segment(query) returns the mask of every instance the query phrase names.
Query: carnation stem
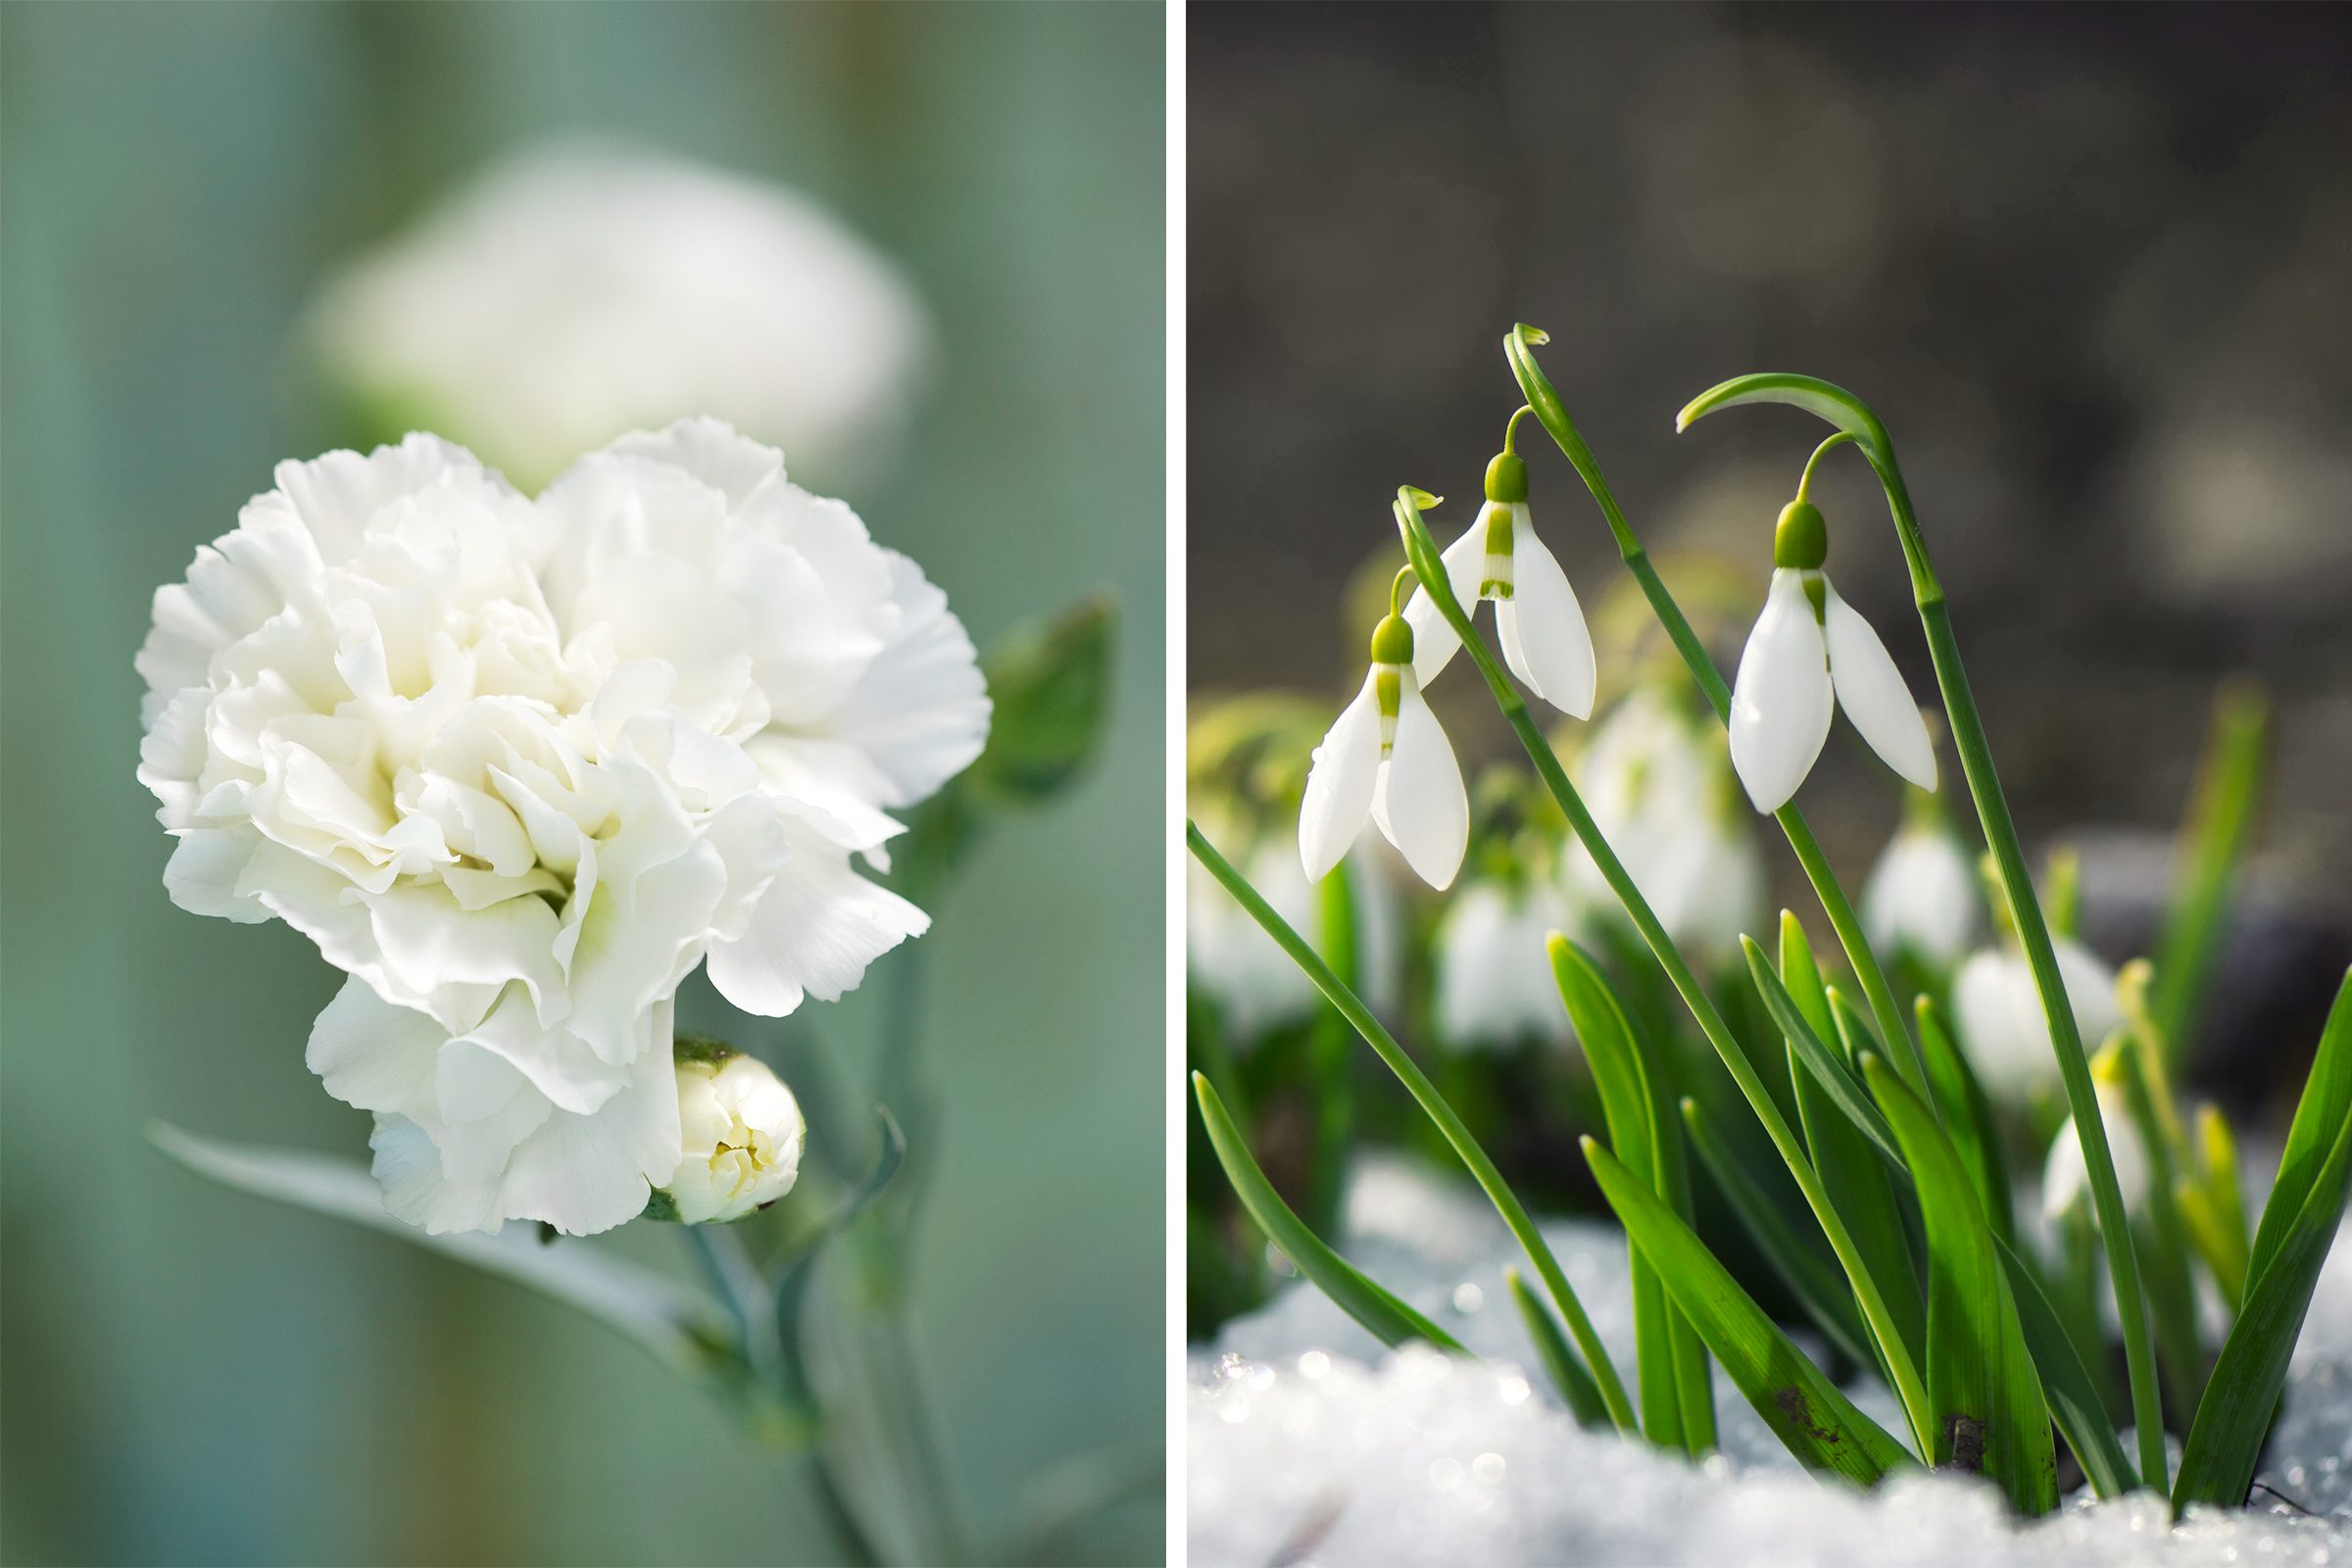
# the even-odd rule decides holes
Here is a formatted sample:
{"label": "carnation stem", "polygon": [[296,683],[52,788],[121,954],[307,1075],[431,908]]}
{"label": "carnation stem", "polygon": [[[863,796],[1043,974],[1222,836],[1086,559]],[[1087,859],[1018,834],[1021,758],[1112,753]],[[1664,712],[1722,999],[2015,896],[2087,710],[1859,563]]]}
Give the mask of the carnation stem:
{"label": "carnation stem", "polygon": [[2015,930],[2034,977],[2085,1163],[2123,1333],[2142,1474],[2162,1495],[2170,1493],[2158,1383],[2145,1299],[2126,1208],[2082,1040],[2057,962],[2054,946],[1997,773],[1950,623],[1947,606],[1885,427],[1865,404],[1845,390],[1811,377],[1774,373],[1734,378],[1700,395],[1678,416],[1678,430],[1716,409],[1750,402],[1784,402],[1798,407],[1850,433],[1882,484],[1905,558],[1956,751],[1998,875]]}
{"label": "carnation stem", "polygon": [[[1728,726],[1731,696],[1727,683],[1634,533],[1592,454],[1568,416],[1563,403],[1534,359],[1531,345],[1544,340],[1537,330],[1520,324],[1505,341],[1506,354],[1531,408],[1584,481],[1602,512],[1623,560],[1720,721]],[[1888,1054],[1909,1086],[1943,1116],[1942,1101],[1930,1091],[1920,1046],[1850,904],[1802,813],[1791,802],[1773,813],[1802,867],[1859,983],[1881,1038],[1903,1047]]]}
{"label": "carnation stem", "polygon": [[[1690,966],[1599,829],[1498,662],[1478,635],[1462,606],[1442,571],[1423,570],[1423,586],[1483,673],[1500,709],[1569,823],[1658,960],[1784,1158],[1848,1278],[1903,1405],[1921,1457],[1931,1459],[1935,1452],[1935,1426],[1923,1382],[1881,1293],[1796,1136]],[[1419,562],[1437,563],[1440,554],[1420,513],[1414,489],[1400,489],[1396,509],[1408,552]]]}

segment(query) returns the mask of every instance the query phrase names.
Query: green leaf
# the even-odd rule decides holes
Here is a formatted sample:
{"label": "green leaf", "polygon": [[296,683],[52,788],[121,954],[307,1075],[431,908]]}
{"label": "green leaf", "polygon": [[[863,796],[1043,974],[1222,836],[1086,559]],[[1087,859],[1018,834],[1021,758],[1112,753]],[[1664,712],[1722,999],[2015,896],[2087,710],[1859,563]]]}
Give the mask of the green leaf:
{"label": "green leaf", "polygon": [[1314,1235],[1280,1197],[1255,1162],[1208,1079],[1198,1071],[1192,1075],[1200,1111],[1213,1148],[1238,1198],[1254,1222],[1307,1279],[1365,1329],[1390,1348],[1420,1338],[1456,1353],[1467,1353],[1456,1340],[1389,1292],[1374,1283]]}
{"label": "green leaf", "polygon": [[1589,1136],[1580,1143],[1605,1197],[1632,1238],[1649,1254],[1671,1294],[1732,1381],[1801,1464],[1869,1485],[1912,1459],[1899,1444],[1861,1412],[1790,1342],[1688,1227],[1642,1182]]}
{"label": "green leaf", "polygon": [[1848,1288],[1832,1255],[1791,1225],[1767,1197],[1761,1184],[1741,1162],[1694,1098],[1685,1098],[1680,1105],[1691,1142],[1740,1219],[1744,1230],[1822,1334],[1858,1366],[1876,1365],[1876,1353]]}
{"label": "green leaf", "polygon": [[[1660,1069],[1596,962],[1563,935],[1553,933],[1546,946],[1557,988],[1592,1072],[1612,1145],[1619,1157],[1679,1213],[1689,1217],[1688,1184],[1678,1121],[1664,1107],[1665,1098],[1657,1080]],[[1688,1364],[1703,1377],[1703,1347],[1686,1346],[1677,1360],[1678,1314],[1641,1248],[1634,1246],[1629,1256],[1629,1281],[1634,1314],[1639,1394],[1644,1433],[1652,1443],[1698,1453],[1713,1446],[1711,1390],[1701,1431],[1685,1431],[1686,1409],[1696,1412],[1697,1400],[1683,1387],[1682,1370]]]}
{"label": "green leaf", "polygon": [[1513,1265],[1504,1270],[1507,1285],[1543,1365],[1579,1425],[1589,1430],[1611,1430],[1607,1407],[1594,1382],[1572,1350],[1557,1320]]}
{"label": "green leaf", "polygon": [[2249,1278],[2258,1280],[2295,1226],[2341,1129],[2352,1122],[2352,970],[2348,970],[2331,1006],[2282,1152],[2278,1174],[2256,1230],[2250,1255]]}
{"label": "green leaf", "polygon": [[1868,1140],[1886,1162],[1900,1169],[1902,1155],[1884,1118],[1842,1055],[1822,1042],[1754,940],[1742,936],[1741,943],[1753,983],[1806,1074]]}
{"label": "green leaf", "polygon": [[2352,1170],[2352,1119],[2340,1124],[2325,1163],[2312,1176],[2300,1210],[2254,1280],[2242,1309],[2224,1346],[2191,1427],[2174,1497],[2177,1511],[2198,1501],[2233,1507],[2243,1505],[2320,1272],[2342,1220],[2348,1170]]}
{"label": "green leaf", "polygon": [[[1889,1177],[1879,1152],[1823,1085],[1819,1071],[1799,1067],[1800,1048],[1792,1040],[1787,1047],[1800,1116],[1816,1170],[1873,1277],[1880,1282],[1898,1330],[1916,1359],[1924,1347],[1926,1304],[1918,1283],[1919,1275]],[[1836,1015],[1802,929],[1792,914],[1784,911],[1781,928],[1782,977],[1789,999],[1810,1024]]]}
{"label": "green leaf", "polygon": [[2056,1459],[2042,1388],[1972,1181],[1931,1108],[1876,1054],[1864,1055],[1862,1069],[1900,1143],[1915,1180],[1929,1250],[1927,1376],[1936,1434],[1936,1462],[1988,1475],[2021,1513],[2035,1517],[2056,1507]]}
{"label": "green leaf", "polygon": [[2340,1225],[2352,1164],[2352,972],[2348,972],[2334,1003],[2290,1130],[2279,1174],[2257,1229],[2245,1301],[2223,1348],[2192,1424],[2175,1495],[2177,1508],[2198,1500],[2237,1507],[2244,1499],[2321,1268]]}
{"label": "green leaf", "polygon": [[720,1370],[734,1360],[734,1327],[728,1311],[708,1295],[577,1239],[544,1244],[537,1226],[509,1225],[497,1233],[430,1234],[388,1213],[376,1180],[358,1162],[311,1152],[227,1144],[191,1135],[167,1123],[153,1122],[147,1136],[159,1150],[196,1173],[235,1190],[358,1224],[461,1261],[569,1305],[634,1342],[678,1376],[695,1382]]}
{"label": "green leaf", "polygon": [[2064,1323],[2028,1263],[2007,1243],[1996,1237],[1994,1241],[2029,1352],[2034,1364],[2049,1413],[2100,1498],[2120,1496],[2141,1485],[2109,1416],[2101,1392],[2076,1348]]}
{"label": "green leaf", "polygon": [[2264,782],[2269,703],[2258,687],[2232,683],[2218,695],[2192,806],[2180,839],[2180,879],[2155,952],[2155,978],[2150,1007],[2176,1065],[2187,1050],[2228,914],[2232,878],[2246,844]]}
{"label": "green leaf", "polygon": [[1036,804],[1060,791],[1079,773],[1100,742],[1108,706],[1117,612],[1108,591],[1097,591],[1067,610],[1018,625],[996,643],[982,662],[994,708],[988,744],[969,773],[973,789],[986,799],[1016,805]]}
{"label": "green leaf", "polygon": [[1915,1002],[1915,1015],[1930,1081],[1944,1110],[1944,1125],[1976,1189],[1988,1225],[2002,1242],[2014,1245],[2014,1204],[1990,1102],[1964,1054],[1957,1049],[1933,1000],[1923,994]]}

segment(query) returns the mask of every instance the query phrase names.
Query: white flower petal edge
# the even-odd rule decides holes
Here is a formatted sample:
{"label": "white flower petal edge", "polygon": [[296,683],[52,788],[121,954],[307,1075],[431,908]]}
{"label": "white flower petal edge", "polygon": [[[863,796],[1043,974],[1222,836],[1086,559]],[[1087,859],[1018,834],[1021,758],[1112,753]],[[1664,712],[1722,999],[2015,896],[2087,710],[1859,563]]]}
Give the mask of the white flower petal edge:
{"label": "white flower petal edge", "polygon": [[[2143,1213],[2152,1192],[2152,1165],[2120,1087],[2102,1081],[2094,1084],[2094,1098],[2128,1213]],[[2075,1122],[2070,1118],[2054,1138],[2046,1158],[2043,1187],[2044,1216],[2054,1224],[2078,1205],[2090,1203],[2087,1162]]]}
{"label": "white flower petal edge", "polygon": [[1826,637],[1829,665],[1838,706],[1879,756],[1901,777],[1922,790],[1934,792],[1938,780],[1933,747],[1917,705],[1879,636],[1864,617],[1850,608],[1824,576]]}
{"label": "white flower petal edge", "polygon": [[1468,806],[1462,778],[1448,740],[1411,678],[1402,680],[1396,735],[1390,758],[1380,770],[1372,805],[1373,818],[1418,876],[1441,891],[1450,885],[1462,862],[1468,839]]}
{"label": "white flower petal edge", "polygon": [[[1460,640],[1432,598],[1417,584],[1408,598],[1402,616],[1414,634],[1414,679],[1424,687],[1445,669],[1460,647]],[[1476,612],[1484,564],[1485,509],[1482,505],[1471,526],[1441,554],[1455,601],[1468,612]]]}
{"label": "white flower petal edge", "polygon": [[1596,659],[1585,615],[1565,573],[1529,522],[1526,505],[1513,506],[1514,596],[1497,604],[1497,631],[1504,657],[1513,672],[1550,706],[1580,720],[1591,717],[1596,687]]}
{"label": "white flower petal edge", "polygon": [[1954,833],[1941,827],[1904,827],[1891,840],[1865,883],[1860,906],[1865,931],[1874,948],[1889,953],[1905,949],[1941,969],[1959,963],[1976,930],[1981,896],[1975,865]]}
{"label": "white flower petal edge", "polygon": [[1360,693],[1340,714],[1313,755],[1301,802],[1298,844],[1302,866],[1310,883],[1318,881],[1342,860],[1362,829],[1372,808],[1376,784],[1382,768],[1380,715],[1375,673],[1368,673]]}
{"label": "white flower petal edge", "polygon": [[783,1198],[795,1184],[806,1139],[806,1124],[794,1095],[762,1061],[743,1054],[718,1062],[698,1059],[682,1060],[675,1066],[683,1150],[677,1168],[666,1187],[684,1223],[728,1222]]}
{"label": "white flower petal edge", "polygon": [[1759,812],[1774,812],[1791,798],[1817,759],[1829,731],[1834,704],[1828,648],[1799,570],[1784,567],[1774,570],[1765,604],[1746,643],[1735,680],[1730,727],[1731,756],[1742,785]]}

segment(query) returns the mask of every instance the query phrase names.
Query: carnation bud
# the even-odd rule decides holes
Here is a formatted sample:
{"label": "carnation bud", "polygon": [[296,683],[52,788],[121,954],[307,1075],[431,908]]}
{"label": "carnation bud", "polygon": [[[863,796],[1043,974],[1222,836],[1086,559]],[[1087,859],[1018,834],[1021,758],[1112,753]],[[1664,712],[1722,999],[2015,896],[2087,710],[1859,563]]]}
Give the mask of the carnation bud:
{"label": "carnation bud", "polygon": [[734,1221],[783,1197],[794,1186],[805,1142],[805,1121],[793,1094],[771,1070],[758,1058],[697,1044],[690,1054],[683,1040],[675,1066],[682,1139],[682,1158],[664,1193],[683,1223]]}

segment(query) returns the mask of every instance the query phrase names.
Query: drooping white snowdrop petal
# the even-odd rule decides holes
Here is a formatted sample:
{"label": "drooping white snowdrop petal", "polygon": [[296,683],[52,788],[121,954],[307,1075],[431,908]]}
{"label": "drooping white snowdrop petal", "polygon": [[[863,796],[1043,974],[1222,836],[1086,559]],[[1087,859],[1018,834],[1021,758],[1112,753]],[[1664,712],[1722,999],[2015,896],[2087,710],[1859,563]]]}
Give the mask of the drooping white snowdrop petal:
{"label": "drooping white snowdrop petal", "polygon": [[1587,621],[1567,576],[1527,518],[1528,508],[1523,504],[1514,507],[1514,596],[1497,604],[1497,634],[1509,668],[1547,703],[1576,719],[1591,717],[1596,685],[1596,661]]}
{"label": "drooping white snowdrop petal", "polygon": [[[2153,1167],[2121,1085],[2099,1076],[2094,1078],[2094,1098],[2128,1214],[2143,1213],[2153,1190]],[[2087,1212],[2092,1204],[2086,1159],[2076,1125],[2071,1116],[2054,1138],[2045,1159],[2042,1207],[2046,1218],[2054,1224],[2079,1205]]]}
{"label": "drooping white snowdrop petal", "polygon": [[[1402,616],[1413,632],[1415,653],[1413,666],[1415,681],[1426,686],[1448,664],[1461,645],[1459,638],[1435,602],[1420,586],[1415,587],[1407,600]],[[1476,610],[1485,559],[1483,507],[1480,517],[1441,554],[1455,601],[1468,612]]]}
{"label": "drooping white snowdrop petal", "polygon": [[[1992,1099],[2016,1102],[2055,1090],[2062,1082],[2046,1018],[2029,962],[2012,948],[1989,948],[1977,952],[1963,964],[1952,982],[1952,1004],[1963,1047],[1980,1081]],[[2093,1054],[2124,1021],[2115,994],[2116,972],[2072,937],[2055,936],[2052,942],[2062,983],[2084,1052]]]}
{"label": "drooping white snowdrop petal", "polygon": [[1380,772],[1371,810],[1384,835],[1395,845],[1417,875],[1440,891],[1449,886],[1458,871],[1468,844],[1468,802],[1458,764],[1445,732],[1408,674],[1401,684],[1395,741],[1390,758]]}
{"label": "drooping white snowdrop petal", "polygon": [[1313,755],[1301,802],[1298,842],[1301,863],[1309,882],[1319,881],[1340,861],[1362,829],[1371,810],[1382,762],[1382,722],[1375,671],[1368,674],[1360,693],[1340,714]]}
{"label": "drooping white snowdrop petal", "polygon": [[1492,878],[1466,883],[1453,897],[1436,932],[1436,1011],[1441,1041],[1459,1050],[1497,1049],[1532,1040],[1565,1041],[1572,1033],[1549,962],[1546,941],[1550,932],[1568,930],[1573,922],[1565,898],[1556,887],[1539,880],[1512,886]]}
{"label": "drooping white snowdrop petal", "polygon": [[1854,726],[1889,767],[1913,786],[1932,793],[1936,787],[1937,771],[1933,748],[1920,710],[1879,636],[1865,618],[1847,605],[1824,576],[1821,583],[1826,597],[1823,626],[1837,701]]}
{"label": "drooping white snowdrop petal", "polygon": [[1890,841],[1865,883],[1860,906],[1865,932],[1874,948],[1886,953],[1906,952],[1940,971],[1960,962],[1979,925],[1983,895],[1976,865],[1955,833],[1942,823],[1905,824]]}
{"label": "drooping white snowdrop petal", "polygon": [[1817,759],[1829,731],[1835,703],[1827,644],[1806,587],[1807,572],[1782,566],[1773,572],[1765,606],[1748,637],[1735,680],[1730,724],[1731,757],[1741,783],[1758,811],[1773,812],[1791,798]]}

